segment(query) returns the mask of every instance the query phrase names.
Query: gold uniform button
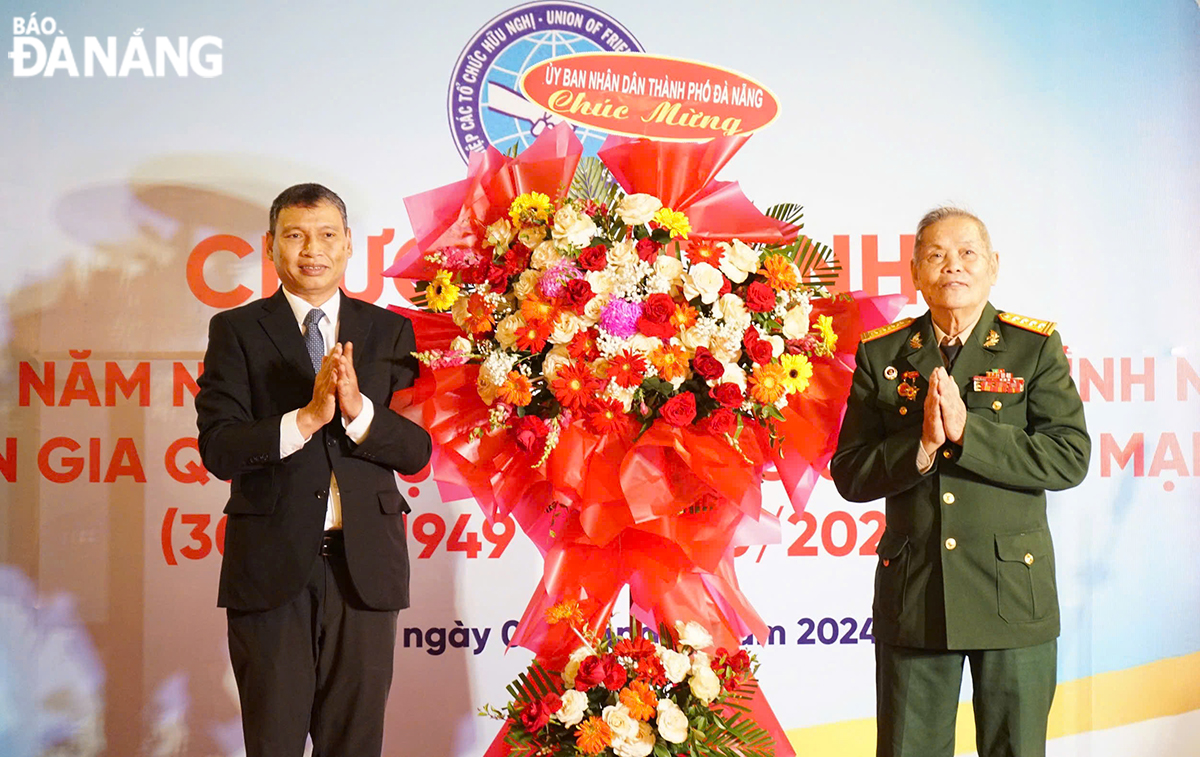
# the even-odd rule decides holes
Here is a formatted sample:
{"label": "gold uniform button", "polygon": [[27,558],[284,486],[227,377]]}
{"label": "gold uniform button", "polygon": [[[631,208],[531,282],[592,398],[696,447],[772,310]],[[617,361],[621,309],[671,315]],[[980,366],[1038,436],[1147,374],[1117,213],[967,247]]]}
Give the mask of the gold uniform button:
{"label": "gold uniform button", "polygon": [[906,415],[908,411],[908,410],[907,406],[901,406],[899,409],[899,414],[902,415]]}
{"label": "gold uniform button", "polygon": [[1034,557],[1031,553],[1027,553],[1024,557],[1024,561],[1026,565],[1032,565],[1034,561]]}
{"label": "gold uniform button", "polygon": [[945,492],[942,497],[943,502],[948,505],[954,504],[955,500],[955,496],[950,492]]}
{"label": "gold uniform button", "polygon": [[994,411],[998,411],[1002,409],[1003,403],[999,400],[995,400],[991,406]]}
{"label": "gold uniform button", "polygon": [[949,450],[948,449],[943,451],[943,457],[947,459],[951,458],[954,454]]}
{"label": "gold uniform button", "polygon": [[954,550],[957,545],[955,538],[948,538],[945,542],[945,546],[947,550]]}

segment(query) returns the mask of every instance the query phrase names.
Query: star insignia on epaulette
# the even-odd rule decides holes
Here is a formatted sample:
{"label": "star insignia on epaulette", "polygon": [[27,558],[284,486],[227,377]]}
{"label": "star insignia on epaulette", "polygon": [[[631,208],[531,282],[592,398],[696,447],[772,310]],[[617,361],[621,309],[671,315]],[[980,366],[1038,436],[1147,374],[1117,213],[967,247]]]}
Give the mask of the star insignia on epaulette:
{"label": "star insignia on epaulette", "polygon": [[1042,320],[1007,312],[1002,312],[997,315],[999,320],[1005,323],[1019,328],[1046,336],[1050,336],[1055,330],[1056,326],[1055,322]]}

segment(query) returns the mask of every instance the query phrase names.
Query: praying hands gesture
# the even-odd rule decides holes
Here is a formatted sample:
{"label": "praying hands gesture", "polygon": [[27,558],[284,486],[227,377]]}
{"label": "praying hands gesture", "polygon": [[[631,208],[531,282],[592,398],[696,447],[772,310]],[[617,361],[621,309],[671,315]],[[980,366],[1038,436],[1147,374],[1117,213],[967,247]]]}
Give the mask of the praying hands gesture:
{"label": "praying hands gesture", "polygon": [[921,445],[927,456],[931,456],[947,441],[961,445],[966,421],[966,409],[956,385],[943,367],[937,367],[931,375],[924,405],[924,417],[921,441]]}
{"label": "praying hands gesture", "polygon": [[332,420],[339,406],[347,422],[353,421],[362,410],[363,402],[353,364],[353,343],[347,342],[344,346],[340,343],[336,344],[330,354],[325,356],[315,379],[312,399],[297,415],[297,426],[306,439]]}

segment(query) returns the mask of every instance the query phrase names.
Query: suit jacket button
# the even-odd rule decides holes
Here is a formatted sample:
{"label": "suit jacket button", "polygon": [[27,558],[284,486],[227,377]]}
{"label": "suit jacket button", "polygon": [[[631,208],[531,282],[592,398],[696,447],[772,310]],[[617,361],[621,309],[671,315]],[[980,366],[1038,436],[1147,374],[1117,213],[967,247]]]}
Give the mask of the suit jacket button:
{"label": "suit jacket button", "polygon": [[1024,557],[1024,561],[1026,565],[1032,565],[1034,561],[1034,557],[1031,553],[1027,553]]}
{"label": "suit jacket button", "polygon": [[955,500],[955,496],[950,492],[945,492],[942,497],[943,502],[948,505],[954,504]]}
{"label": "suit jacket button", "polygon": [[957,545],[955,538],[948,538],[945,542],[945,546],[947,550],[954,550]]}
{"label": "suit jacket button", "polygon": [[949,459],[953,456],[953,453],[948,449],[947,449],[942,452],[944,458]]}

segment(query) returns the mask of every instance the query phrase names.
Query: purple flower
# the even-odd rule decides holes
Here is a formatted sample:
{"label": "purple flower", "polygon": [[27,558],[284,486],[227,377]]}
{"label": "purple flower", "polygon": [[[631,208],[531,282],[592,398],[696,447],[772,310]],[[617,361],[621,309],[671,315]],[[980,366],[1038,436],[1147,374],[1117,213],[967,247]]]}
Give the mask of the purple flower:
{"label": "purple flower", "polygon": [[580,273],[573,261],[564,259],[553,264],[541,276],[538,283],[539,289],[544,296],[551,298],[558,297],[566,282],[579,277]]}
{"label": "purple flower", "polygon": [[615,298],[606,305],[601,314],[601,326],[612,335],[625,339],[631,337],[637,333],[637,324],[642,312],[642,307],[641,303],[627,301],[623,299]]}

